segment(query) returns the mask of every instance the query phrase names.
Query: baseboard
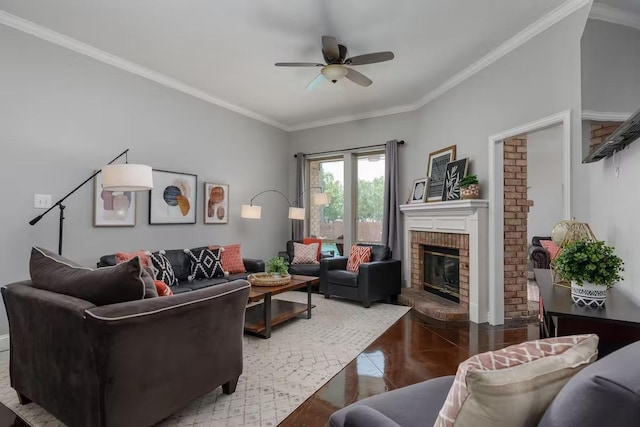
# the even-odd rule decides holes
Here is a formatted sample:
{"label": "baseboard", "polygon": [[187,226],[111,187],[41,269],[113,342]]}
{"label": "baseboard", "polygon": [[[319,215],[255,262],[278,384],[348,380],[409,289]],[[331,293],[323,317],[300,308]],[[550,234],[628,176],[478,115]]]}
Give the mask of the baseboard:
{"label": "baseboard", "polygon": [[0,352],[7,351],[9,350],[10,346],[9,334],[3,334],[5,335],[0,335]]}

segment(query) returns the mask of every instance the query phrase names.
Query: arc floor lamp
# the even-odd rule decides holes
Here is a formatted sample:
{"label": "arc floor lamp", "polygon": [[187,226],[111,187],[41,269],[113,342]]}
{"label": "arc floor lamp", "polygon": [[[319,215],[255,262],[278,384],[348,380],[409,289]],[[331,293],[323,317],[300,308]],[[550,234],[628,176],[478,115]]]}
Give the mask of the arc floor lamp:
{"label": "arc floor lamp", "polygon": [[[65,206],[63,202],[97,175],[101,172],[103,173],[103,189],[110,191],[144,191],[153,189],[152,170],[150,166],[139,164],[129,164],[127,156],[129,149],[126,149],[106,165],[94,173],[60,199],[42,214],[32,219],[29,224],[33,226],[38,222],[47,214],[55,208],[59,207],[59,229],[58,254],[62,254],[64,216]],[[124,155],[125,157],[125,163],[113,164]]]}
{"label": "arc floor lamp", "polygon": [[[278,190],[268,189],[258,193],[251,198],[249,205],[242,205],[241,212],[241,217],[248,219],[261,219],[261,206],[253,204],[253,201],[259,196],[268,192],[274,192],[280,194],[286,201],[289,207],[288,214],[288,218],[294,220],[304,220],[306,215],[305,209],[303,208],[294,206],[286,195]],[[294,203],[295,205],[306,192],[312,189],[320,189],[321,192],[312,195],[312,203],[315,205],[328,205],[330,202],[330,194],[322,192],[321,187],[311,187],[302,192]],[[293,237],[293,224],[292,226],[292,239]]]}

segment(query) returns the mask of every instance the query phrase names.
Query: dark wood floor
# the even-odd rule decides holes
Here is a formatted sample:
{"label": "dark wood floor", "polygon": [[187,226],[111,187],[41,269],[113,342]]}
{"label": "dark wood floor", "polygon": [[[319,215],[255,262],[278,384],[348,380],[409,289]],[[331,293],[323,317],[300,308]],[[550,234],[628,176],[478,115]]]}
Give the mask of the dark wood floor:
{"label": "dark wood floor", "polygon": [[280,427],[326,426],[330,415],[335,411],[359,400],[384,392],[436,377],[455,374],[458,364],[472,355],[482,352],[499,349],[512,344],[539,338],[538,323],[518,324],[495,327],[486,324],[480,325],[469,323],[444,323],[432,321],[421,316],[412,310],[393,325],[352,362],[300,406],[281,423]]}
{"label": "dark wood floor", "polygon": [[[454,374],[458,364],[474,354],[502,348],[508,345],[538,338],[538,323],[521,324],[493,327],[486,324],[478,325],[470,323],[443,323],[430,320],[419,315],[412,310],[394,324],[362,353],[278,425],[282,427],[326,426],[330,415],[336,410],[367,397],[436,377]],[[0,427],[28,427],[26,423],[0,402]]]}

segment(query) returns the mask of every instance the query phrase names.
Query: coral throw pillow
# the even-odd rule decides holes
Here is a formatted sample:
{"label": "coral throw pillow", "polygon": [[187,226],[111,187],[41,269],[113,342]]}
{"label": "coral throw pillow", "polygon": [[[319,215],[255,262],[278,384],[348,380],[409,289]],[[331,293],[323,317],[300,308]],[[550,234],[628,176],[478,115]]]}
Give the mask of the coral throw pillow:
{"label": "coral throw pillow", "polygon": [[291,264],[318,264],[317,256],[318,248],[318,243],[307,244],[303,244],[295,242],[293,243],[294,249],[294,257]]}
{"label": "coral throw pillow", "polygon": [[[245,268],[241,253],[241,244],[232,244],[230,245],[222,246],[224,249],[222,252],[222,263],[223,269],[231,274],[238,273],[242,273],[246,272],[246,268]],[[209,249],[217,249],[221,247],[221,246],[217,245],[209,246]]]}
{"label": "coral throw pillow", "polygon": [[597,358],[598,335],[591,334],[546,339],[527,342],[473,356],[459,365],[454,382],[433,427],[457,427],[522,426],[537,425],[548,406],[563,386],[579,371]]}
{"label": "coral throw pillow", "polygon": [[166,283],[160,280],[154,280],[154,283],[156,287],[157,292],[160,297],[173,295],[173,293],[171,289],[166,284]]}
{"label": "coral throw pillow", "polygon": [[371,247],[365,246],[351,245],[350,252],[347,264],[347,270],[352,271],[358,271],[360,264],[370,262],[371,256]]}
{"label": "coral throw pillow", "polygon": [[559,247],[556,243],[551,240],[540,240],[540,243],[545,250],[549,252],[551,260],[555,259],[559,251]]}
{"label": "coral throw pillow", "polygon": [[141,265],[144,267],[153,267],[153,265],[150,258],[144,250],[142,250],[135,252],[119,252],[115,254],[115,258],[117,264],[128,261],[136,256],[140,256]]}
{"label": "coral throw pillow", "polygon": [[317,251],[317,255],[316,260],[320,262],[321,256],[322,239],[312,238],[304,238],[302,244],[307,245],[316,243],[318,244]]}

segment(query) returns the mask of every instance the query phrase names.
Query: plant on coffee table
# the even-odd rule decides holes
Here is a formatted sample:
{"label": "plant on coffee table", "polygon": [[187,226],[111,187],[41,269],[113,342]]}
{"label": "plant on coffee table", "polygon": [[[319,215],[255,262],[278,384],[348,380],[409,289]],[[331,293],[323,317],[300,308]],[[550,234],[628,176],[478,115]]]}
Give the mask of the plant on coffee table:
{"label": "plant on coffee table", "polygon": [[271,259],[266,262],[266,269],[267,273],[274,275],[288,275],[288,264],[283,257],[276,257]]}

